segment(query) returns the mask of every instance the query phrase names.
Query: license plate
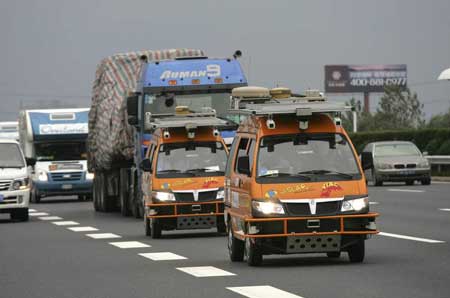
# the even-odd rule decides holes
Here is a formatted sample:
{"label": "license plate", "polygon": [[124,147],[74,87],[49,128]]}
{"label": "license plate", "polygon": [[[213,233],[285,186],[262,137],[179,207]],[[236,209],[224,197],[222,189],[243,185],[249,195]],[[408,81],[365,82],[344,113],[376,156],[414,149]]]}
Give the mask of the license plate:
{"label": "license plate", "polygon": [[70,184],[64,184],[66,185],[62,185],[62,189],[67,190],[72,189],[72,185]]}
{"label": "license plate", "polygon": [[401,171],[400,173],[403,175],[411,175],[415,174],[415,171],[411,170],[407,171]]}
{"label": "license plate", "polygon": [[0,193],[0,201],[1,203],[4,199],[4,195],[1,195]]}

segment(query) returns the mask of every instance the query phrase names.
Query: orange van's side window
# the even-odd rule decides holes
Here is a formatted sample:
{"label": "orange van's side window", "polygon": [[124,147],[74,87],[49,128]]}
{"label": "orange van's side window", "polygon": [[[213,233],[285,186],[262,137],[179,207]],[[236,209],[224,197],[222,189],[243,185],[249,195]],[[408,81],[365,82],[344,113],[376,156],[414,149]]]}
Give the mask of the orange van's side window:
{"label": "orange van's side window", "polygon": [[225,176],[230,177],[231,175],[235,153],[236,151],[240,140],[239,137],[235,137],[232,144],[228,158],[226,167]]}
{"label": "orange van's side window", "polygon": [[250,176],[253,176],[253,170],[252,172],[254,161],[254,156],[255,146],[256,142],[255,139],[250,139],[250,142],[248,147],[248,151],[247,155],[249,156],[249,167],[251,172]]}
{"label": "orange van's side window", "polygon": [[249,139],[247,138],[241,138],[239,142],[238,151],[238,152],[235,157],[234,166],[235,172],[238,173],[237,165],[237,161],[239,157],[244,156],[247,154],[247,147]]}

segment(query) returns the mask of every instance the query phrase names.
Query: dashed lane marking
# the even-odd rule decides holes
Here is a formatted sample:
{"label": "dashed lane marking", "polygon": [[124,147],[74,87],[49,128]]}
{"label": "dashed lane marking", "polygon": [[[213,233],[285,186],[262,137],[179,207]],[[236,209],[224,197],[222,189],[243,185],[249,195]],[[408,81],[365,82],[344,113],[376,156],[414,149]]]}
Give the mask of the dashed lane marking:
{"label": "dashed lane marking", "polygon": [[370,205],[377,205],[380,203],[378,202],[369,202]]}
{"label": "dashed lane marking", "polygon": [[152,247],[149,245],[141,242],[135,241],[126,241],[122,242],[112,242],[108,243],[119,248],[125,249],[134,248],[145,248]]}
{"label": "dashed lane marking", "polygon": [[40,220],[48,221],[55,220],[60,220],[64,219],[58,216],[46,216],[44,217],[39,217]]}
{"label": "dashed lane marking", "polygon": [[192,275],[196,277],[209,277],[230,276],[234,276],[235,274],[212,266],[202,266],[198,267],[183,267],[175,268],[188,274]]}
{"label": "dashed lane marking", "polygon": [[256,286],[234,287],[227,287],[227,289],[247,297],[252,298],[271,298],[275,297],[280,298],[303,298],[303,297],[290,293],[268,285],[261,286]]}
{"label": "dashed lane marking", "polygon": [[74,221],[54,221],[56,222],[51,222],[54,224],[58,226],[66,226],[75,225],[79,225],[79,223]]}
{"label": "dashed lane marking", "polygon": [[29,213],[29,216],[34,216],[32,217],[37,216],[48,216],[49,214],[45,212],[35,212],[33,213]]}
{"label": "dashed lane marking", "polygon": [[68,227],[69,230],[76,232],[85,232],[98,231],[98,229],[94,227],[88,226],[83,226],[81,227]]}
{"label": "dashed lane marking", "polygon": [[441,208],[438,210],[443,211],[450,211],[450,208]]}
{"label": "dashed lane marking", "polygon": [[37,210],[33,209],[28,209],[29,212],[37,212]]}
{"label": "dashed lane marking", "polygon": [[396,234],[390,233],[380,232],[379,235],[384,236],[402,239],[409,240],[417,241],[421,242],[430,243],[436,244],[434,243],[445,243],[445,241],[429,239],[425,238],[414,237],[405,235]]}
{"label": "dashed lane marking", "polygon": [[387,191],[394,192],[404,192],[419,193],[423,193],[426,191],[422,190],[418,190],[406,189],[387,189]]}
{"label": "dashed lane marking", "polygon": [[97,233],[93,234],[86,234],[86,236],[87,236],[94,239],[106,239],[121,238],[121,236],[116,234],[110,233]]}
{"label": "dashed lane marking", "polygon": [[169,252],[159,252],[157,253],[140,253],[139,255],[152,260],[157,261],[179,260],[184,260],[188,258]]}

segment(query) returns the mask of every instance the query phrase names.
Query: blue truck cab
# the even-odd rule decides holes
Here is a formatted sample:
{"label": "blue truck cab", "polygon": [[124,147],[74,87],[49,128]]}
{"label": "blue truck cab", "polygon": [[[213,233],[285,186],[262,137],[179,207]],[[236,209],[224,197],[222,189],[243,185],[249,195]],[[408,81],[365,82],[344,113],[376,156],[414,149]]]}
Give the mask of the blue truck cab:
{"label": "blue truck cab", "polygon": [[89,109],[81,109],[24,110],[20,112],[19,127],[20,142],[26,157],[35,161],[31,176],[31,201],[37,203],[44,197],[60,195],[78,195],[79,200],[88,200],[92,194],[92,187],[93,175],[87,171],[86,139],[88,134],[88,117]]}

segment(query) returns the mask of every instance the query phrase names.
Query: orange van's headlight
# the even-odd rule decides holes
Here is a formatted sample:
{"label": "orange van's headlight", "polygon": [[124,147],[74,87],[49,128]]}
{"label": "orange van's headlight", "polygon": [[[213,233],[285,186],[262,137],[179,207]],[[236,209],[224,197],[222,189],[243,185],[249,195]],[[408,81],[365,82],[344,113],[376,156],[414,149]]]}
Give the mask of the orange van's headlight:
{"label": "orange van's headlight", "polygon": [[345,212],[354,211],[358,212],[368,208],[369,206],[369,201],[368,197],[360,197],[362,198],[344,200],[342,203],[341,212]]}
{"label": "orange van's headlight", "polygon": [[275,215],[285,214],[284,208],[281,204],[273,202],[261,201],[252,200],[252,209],[258,213],[262,215],[266,215],[277,214]]}
{"label": "orange van's headlight", "polygon": [[152,194],[153,198],[157,199],[156,200],[165,202],[170,201],[175,201],[175,197],[173,193],[167,192],[157,191],[153,191]]}

